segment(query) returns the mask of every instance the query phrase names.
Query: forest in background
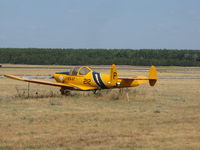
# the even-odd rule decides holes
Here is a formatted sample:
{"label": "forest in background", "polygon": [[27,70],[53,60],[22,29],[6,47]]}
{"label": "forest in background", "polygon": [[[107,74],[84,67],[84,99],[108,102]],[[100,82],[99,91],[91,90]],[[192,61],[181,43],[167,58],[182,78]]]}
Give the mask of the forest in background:
{"label": "forest in background", "polygon": [[112,64],[123,65],[130,65],[147,66],[151,65],[164,66],[200,66],[200,50],[185,50],[153,49],[141,49],[137,50],[131,49],[52,49],[48,49],[42,48],[44,49],[34,48],[0,48],[0,63],[21,64],[44,65],[108,65]]}

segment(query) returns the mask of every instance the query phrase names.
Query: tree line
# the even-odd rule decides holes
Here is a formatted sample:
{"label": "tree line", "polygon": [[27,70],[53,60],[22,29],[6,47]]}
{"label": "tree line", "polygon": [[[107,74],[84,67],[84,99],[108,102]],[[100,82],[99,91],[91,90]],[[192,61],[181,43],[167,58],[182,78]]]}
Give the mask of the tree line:
{"label": "tree line", "polygon": [[148,65],[171,66],[200,66],[200,50],[180,50],[158,49],[141,49],[137,50],[129,49],[49,49],[27,48],[0,48],[0,63],[22,64],[45,65],[108,65],[112,64],[123,65],[137,65],[144,66]]}

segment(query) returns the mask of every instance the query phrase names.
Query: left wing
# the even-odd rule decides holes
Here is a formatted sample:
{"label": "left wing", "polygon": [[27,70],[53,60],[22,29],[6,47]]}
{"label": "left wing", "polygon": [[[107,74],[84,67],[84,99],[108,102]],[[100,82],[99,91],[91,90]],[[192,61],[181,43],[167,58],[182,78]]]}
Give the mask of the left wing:
{"label": "left wing", "polygon": [[90,87],[86,86],[78,85],[63,83],[54,82],[39,80],[34,79],[30,79],[22,78],[17,76],[11,75],[6,75],[8,74],[4,75],[5,77],[17,80],[28,82],[40,84],[53,86],[64,87],[69,88],[67,89],[82,90],[92,90],[97,88],[94,87]]}

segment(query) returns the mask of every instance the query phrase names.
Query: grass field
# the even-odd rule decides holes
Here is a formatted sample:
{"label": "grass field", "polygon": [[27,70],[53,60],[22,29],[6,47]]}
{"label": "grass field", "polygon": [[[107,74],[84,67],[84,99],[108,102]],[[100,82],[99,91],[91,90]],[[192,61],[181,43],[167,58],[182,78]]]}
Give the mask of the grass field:
{"label": "grass field", "polygon": [[[0,150],[22,149],[26,149],[75,150],[106,150],[104,149],[114,150],[200,150],[200,144],[200,79],[160,79],[155,87],[151,87],[147,84],[134,88],[124,90],[129,93],[129,102],[126,94],[119,95],[119,90],[103,91],[99,95],[95,96],[90,92],[73,92],[71,96],[60,96],[59,88],[33,84],[30,85],[30,98],[27,98],[27,83],[4,78],[0,78]],[[200,67],[157,67],[159,69],[166,68],[168,71],[159,71],[159,76],[200,76]],[[42,69],[22,69],[0,68],[0,75],[7,73],[18,75],[49,75],[57,71],[64,71],[66,70]],[[120,75],[144,75],[148,72],[132,72],[124,70],[119,70]],[[102,72],[109,72],[109,70],[105,70]],[[135,67],[139,69],[144,67]]]}

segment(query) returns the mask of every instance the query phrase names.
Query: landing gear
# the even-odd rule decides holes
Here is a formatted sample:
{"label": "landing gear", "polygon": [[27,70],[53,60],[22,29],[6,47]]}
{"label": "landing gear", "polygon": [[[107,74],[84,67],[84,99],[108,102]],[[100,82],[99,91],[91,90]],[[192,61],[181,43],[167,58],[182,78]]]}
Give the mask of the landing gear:
{"label": "landing gear", "polygon": [[96,96],[102,96],[102,91],[100,90],[95,89],[94,91],[93,89],[93,94]]}
{"label": "landing gear", "polygon": [[70,90],[63,88],[60,89],[61,95],[64,95],[69,96],[70,94]]}
{"label": "landing gear", "polygon": [[93,93],[96,94],[97,90],[95,89],[94,88]]}

